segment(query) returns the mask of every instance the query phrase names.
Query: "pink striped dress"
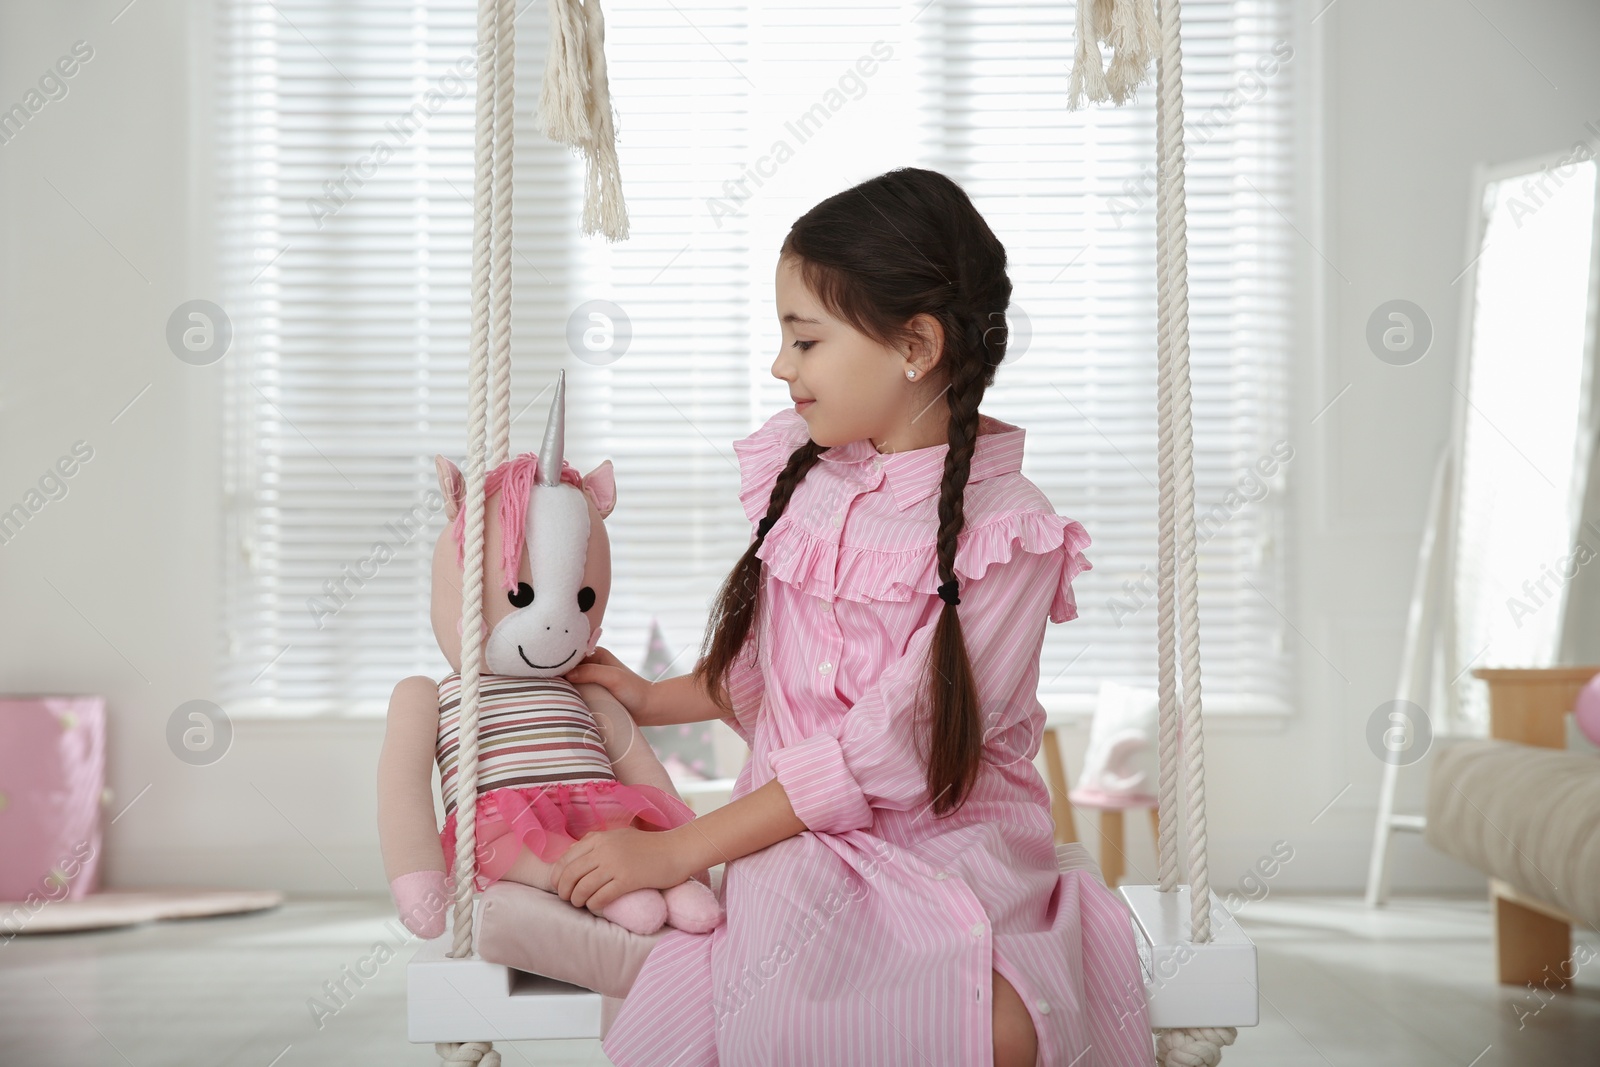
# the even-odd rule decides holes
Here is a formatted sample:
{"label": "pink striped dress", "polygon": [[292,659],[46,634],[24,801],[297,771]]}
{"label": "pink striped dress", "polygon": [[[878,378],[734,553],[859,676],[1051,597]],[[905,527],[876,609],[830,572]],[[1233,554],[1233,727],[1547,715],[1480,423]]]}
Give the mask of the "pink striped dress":
{"label": "pink striped dress", "polygon": [[[1091,565],[1081,552],[1091,541],[1081,524],[1056,515],[1046,496],[1021,473],[1024,430],[983,415],[966,493],[966,528],[958,539],[959,612],[983,708],[986,746],[979,783],[960,810],[939,819],[932,814],[913,717],[941,602],[934,547],[945,444],[881,456],[867,439],[832,448],[814,466],[763,543],[763,615],[729,686],[735,713],[726,720],[752,747],[734,799],[778,777],[808,830],[727,864],[722,891],[728,921],[708,935],[669,930],[648,957],[602,1046],[617,1067],[793,1066],[798,1067],[972,1067],[992,1063],[992,970],[1011,982],[1032,1014],[1042,1067],[1150,1067],[1153,1048],[1130,921],[1118,900],[1090,875],[1056,868],[1049,790],[1032,761],[1041,744],[1045,713],[1036,695],[1045,625],[1078,615],[1070,580]],[[734,446],[741,465],[741,499],[752,524],[764,517],[770,491],[790,452],[809,438],[804,418],[787,408]]]}

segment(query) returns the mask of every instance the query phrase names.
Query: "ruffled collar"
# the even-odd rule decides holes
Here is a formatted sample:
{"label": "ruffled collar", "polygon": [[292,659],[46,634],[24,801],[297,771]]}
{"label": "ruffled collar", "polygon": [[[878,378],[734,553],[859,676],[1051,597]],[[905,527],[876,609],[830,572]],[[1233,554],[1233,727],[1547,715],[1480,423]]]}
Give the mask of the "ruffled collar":
{"label": "ruffled collar", "polygon": [[[889,520],[880,512],[875,518],[884,525],[868,532],[870,544],[840,543],[846,529],[831,525],[817,507],[789,506],[771,527],[756,553],[770,577],[824,601],[906,601],[917,594],[933,597],[944,580],[938,572],[937,521]],[[1059,623],[1077,615],[1071,579],[1092,566],[1082,553],[1092,543],[1082,524],[1056,515],[1044,494],[1021,477],[1011,491],[987,492],[969,497],[953,563],[958,579],[980,579],[990,565],[1010,560],[1016,552],[1060,554],[1061,566],[1049,617]],[[938,493],[948,444],[882,455],[865,439],[826,449],[819,457],[835,466],[828,471],[867,489],[878,487],[880,470],[890,487],[889,497],[901,511]],[[752,524],[765,516],[775,482],[794,450],[810,438],[803,416],[783,408],[754,433],[733,443],[741,468],[740,500]],[[1013,425],[982,415],[968,483],[1020,471],[1024,432]]]}
{"label": "ruffled collar", "polygon": [[[942,480],[949,443],[887,454],[879,453],[870,440],[864,438],[830,448],[821,453],[820,459],[840,464],[881,466],[897,508],[904,510],[936,493]],[[979,435],[971,462],[968,483],[1020,470],[1024,449],[1025,429],[984,414],[979,414]]]}

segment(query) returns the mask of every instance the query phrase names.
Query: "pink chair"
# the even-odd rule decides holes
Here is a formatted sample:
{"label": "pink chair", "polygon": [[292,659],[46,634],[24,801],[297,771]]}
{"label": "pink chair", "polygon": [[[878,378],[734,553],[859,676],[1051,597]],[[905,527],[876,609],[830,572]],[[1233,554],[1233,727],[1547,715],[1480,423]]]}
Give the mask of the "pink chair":
{"label": "pink chair", "polygon": [[1159,829],[1157,799],[1154,795],[1132,794],[1112,794],[1090,789],[1078,788],[1071,790],[1068,795],[1072,804],[1080,808],[1091,808],[1099,811],[1100,865],[1105,886],[1115,889],[1127,870],[1125,842],[1124,812],[1131,809],[1147,809],[1154,839],[1159,841]]}

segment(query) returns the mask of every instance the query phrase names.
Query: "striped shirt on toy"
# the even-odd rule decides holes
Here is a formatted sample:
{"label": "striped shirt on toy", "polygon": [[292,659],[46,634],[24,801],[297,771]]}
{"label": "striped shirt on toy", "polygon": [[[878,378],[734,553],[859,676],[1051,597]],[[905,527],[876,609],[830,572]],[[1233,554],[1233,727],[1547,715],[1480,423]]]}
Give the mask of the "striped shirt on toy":
{"label": "striped shirt on toy", "polygon": [[[502,787],[519,787],[599,779],[616,780],[597,722],[574,685],[563,678],[528,678],[483,674],[480,678],[478,794]],[[440,710],[437,755],[447,814],[455,810],[460,720],[461,674],[452,672],[439,685]]]}

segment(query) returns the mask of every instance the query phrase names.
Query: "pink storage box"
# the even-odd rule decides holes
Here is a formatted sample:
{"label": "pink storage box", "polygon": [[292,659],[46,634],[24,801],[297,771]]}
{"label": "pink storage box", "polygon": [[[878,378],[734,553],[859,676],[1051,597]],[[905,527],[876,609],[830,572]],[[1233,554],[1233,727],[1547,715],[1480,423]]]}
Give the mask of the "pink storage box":
{"label": "pink storage box", "polygon": [[105,700],[97,696],[39,696],[35,697],[0,697],[0,902],[80,900],[99,888],[99,862],[102,851],[101,816],[105,774]]}

